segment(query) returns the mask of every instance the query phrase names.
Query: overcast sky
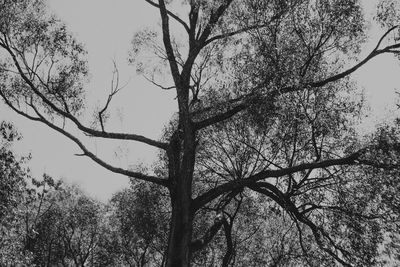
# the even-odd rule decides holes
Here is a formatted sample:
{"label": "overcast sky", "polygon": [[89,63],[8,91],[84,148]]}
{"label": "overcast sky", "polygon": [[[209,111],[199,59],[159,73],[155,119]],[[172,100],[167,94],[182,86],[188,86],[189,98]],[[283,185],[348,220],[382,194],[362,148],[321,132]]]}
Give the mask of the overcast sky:
{"label": "overcast sky", "polygon": [[[120,70],[122,83],[130,81],[115,101],[113,108],[118,115],[111,126],[116,130],[143,134],[153,138],[159,138],[163,126],[176,108],[173,92],[159,90],[140,77],[136,76],[134,68],[128,66],[126,58],[134,31],[146,26],[157,26],[158,18],[157,10],[140,0],[49,0],[50,7],[60,18],[66,22],[69,28],[86,47],[89,53],[88,57],[91,74],[91,80],[87,87],[90,104],[103,104],[109,88],[112,75],[112,59],[116,61]],[[0,108],[0,120],[13,121],[24,137],[23,141],[16,145],[16,149],[20,154],[32,153],[33,158],[30,164],[33,174],[37,176],[45,172],[56,178],[79,184],[88,194],[105,201],[117,190],[127,185],[127,178],[110,173],[85,158],[74,156],[75,153],[81,153],[76,145],[44,126],[16,116],[1,103]],[[359,84],[365,88],[366,98],[371,106],[371,114],[368,125],[372,125],[394,117],[396,98],[394,91],[400,84],[400,69],[397,62],[389,56],[383,56],[370,62],[357,73],[356,78]],[[115,163],[125,166],[138,164],[140,162],[150,163],[155,157],[155,151],[143,145],[123,146],[116,142],[108,143],[92,141],[90,145],[94,151]],[[371,36],[371,44],[378,39],[378,30],[372,29],[375,36]],[[115,157],[115,151],[123,152],[121,157]]]}

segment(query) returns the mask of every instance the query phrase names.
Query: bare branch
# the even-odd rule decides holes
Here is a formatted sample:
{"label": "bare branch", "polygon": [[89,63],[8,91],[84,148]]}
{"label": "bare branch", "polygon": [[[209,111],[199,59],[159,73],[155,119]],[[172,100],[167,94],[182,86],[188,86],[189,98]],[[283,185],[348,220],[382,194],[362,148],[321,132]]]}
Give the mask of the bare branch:
{"label": "bare branch", "polygon": [[104,126],[103,117],[104,112],[108,109],[110,103],[115,95],[127,85],[126,83],[123,87],[119,87],[119,71],[116,65],[116,63],[113,59],[113,66],[114,68],[111,83],[111,91],[108,97],[105,105],[102,110],[99,111],[98,116],[100,123],[102,131],[105,132]]}
{"label": "bare branch", "polygon": [[177,88],[175,87],[177,86],[173,86],[165,87],[157,83],[152,79],[148,78],[147,76],[143,75],[144,78],[151,83],[156,86],[162,89],[163,90],[169,90]]}
{"label": "bare branch", "polygon": [[85,126],[72,114],[59,108],[38,90],[31,80],[27,77],[19,63],[16,56],[13,52],[9,46],[3,46],[11,56],[20,76],[23,79],[33,92],[36,95],[48,106],[59,115],[63,117],[67,118],[73,122],[79,129],[88,134],[94,137],[113,139],[126,140],[130,140],[140,142],[159,148],[166,150],[168,146],[166,143],[159,142],[140,135],[133,134],[121,133],[105,132],[92,129]]}
{"label": "bare branch", "polygon": [[[189,33],[190,30],[188,25],[180,18],[176,15],[170,11],[166,9],[167,14],[173,18],[184,27],[187,32]],[[150,0],[145,0],[146,2],[155,7],[161,9],[161,5],[157,4]]]}
{"label": "bare branch", "polygon": [[395,26],[391,28],[381,37],[376,46],[374,50],[376,50],[374,51],[378,50],[383,40],[393,31],[400,26],[398,25]]}
{"label": "bare branch", "polygon": [[77,144],[83,152],[82,156],[86,156],[88,157],[101,166],[115,173],[121,174],[129,177],[137,179],[154,183],[159,185],[166,186],[168,185],[167,179],[163,179],[158,177],[142,174],[144,173],[136,172],[132,171],[113,166],[105,162],[86,148],[86,146],[75,136],[47,120],[37,109],[34,105],[29,105],[35,111],[38,116],[40,121],[45,124],[49,127],[60,133],[68,138]]}
{"label": "bare branch", "polygon": [[118,173],[123,175],[141,180],[152,182],[160,185],[167,186],[167,180],[152,176],[142,174],[142,173],[126,170],[121,168],[115,167],[103,161],[94,154],[87,149],[79,139],[61,128],[56,126],[45,118],[43,116],[36,108],[36,107],[31,104],[28,105],[34,110],[38,117],[31,116],[26,113],[21,111],[11,104],[8,99],[4,97],[4,94],[0,90],[0,96],[2,96],[8,106],[16,112],[21,115],[31,120],[41,122],[60,133],[67,137],[78,145],[82,149],[83,153],[75,155],[80,156],[87,156],[97,163],[101,166],[115,173]]}

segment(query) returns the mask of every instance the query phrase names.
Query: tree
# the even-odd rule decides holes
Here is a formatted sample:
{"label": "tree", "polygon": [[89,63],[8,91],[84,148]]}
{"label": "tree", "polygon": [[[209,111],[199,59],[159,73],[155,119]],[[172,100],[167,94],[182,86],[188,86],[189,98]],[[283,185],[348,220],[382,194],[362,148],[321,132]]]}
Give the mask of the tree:
{"label": "tree", "polygon": [[87,197],[76,187],[64,186],[61,181],[55,182],[53,178],[45,174],[42,180],[36,180],[30,176],[29,169],[25,166],[30,157],[18,158],[12,150],[12,143],[22,138],[11,123],[1,122],[0,127],[1,138],[0,155],[0,195],[1,201],[0,212],[0,228],[1,232],[0,245],[0,264],[6,266],[16,265],[31,266],[51,266],[56,265],[69,266],[73,263],[77,266],[84,266],[90,260],[92,265],[98,262],[96,248],[99,242],[100,232],[106,228],[102,225],[102,220],[105,215],[100,204]]}
{"label": "tree", "polygon": [[16,264],[25,264],[29,263],[30,255],[23,253],[23,237],[20,233],[22,229],[21,225],[19,221],[23,215],[19,204],[23,201],[29,175],[27,170],[25,164],[29,157],[18,158],[12,150],[12,143],[22,138],[12,124],[4,121],[0,123],[0,265],[6,265],[13,261]]}
{"label": "tree", "polygon": [[[87,127],[81,121],[84,105],[83,83],[87,74],[84,49],[68,32],[65,25],[46,12],[42,0],[1,1],[0,46],[3,50],[0,72],[0,95],[8,106],[22,116],[45,124],[77,144],[83,154],[110,171],[166,188],[169,193],[171,214],[165,254],[167,266],[189,266],[197,254],[210,244],[223,227],[225,234],[226,252],[221,261],[227,267],[233,254],[232,232],[236,210],[240,209],[242,197],[251,200],[253,195],[267,196],[271,205],[288,214],[296,227],[302,252],[308,256],[304,236],[307,230],[324,257],[328,256],[345,266],[363,266],[376,264],[378,244],[384,242],[378,238],[384,233],[379,224],[386,219],[385,212],[396,215],[394,207],[375,194],[378,176],[393,182],[398,166],[397,136],[384,131],[363,141],[351,127],[357,120],[362,100],[353,98],[357,91],[349,76],[381,54],[398,54],[400,46],[394,34],[399,28],[393,25],[385,32],[368,55],[347,68],[345,62],[358,57],[366,33],[364,17],[359,1],[329,0],[220,0],[211,2],[196,0],[186,1],[144,0],[159,11],[161,22],[160,31],[144,31],[135,35],[130,60],[155,86],[176,91],[178,110],[162,140],[154,140],[137,134],[106,131],[104,112],[120,88],[114,84],[105,106],[97,115],[98,126]],[[149,173],[118,167],[103,160],[85,146],[76,129],[93,138],[116,139],[143,143],[161,150],[162,166]],[[152,47],[161,64],[150,67],[140,60],[140,54]],[[364,195],[375,196],[368,201],[356,192],[361,184]],[[182,10],[172,11],[174,1],[181,5]],[[159,84],[160,73],[168,84]],[[185,36],[182,40],[177,37],[182,31]],[[380,192],[387,190],[378,186]]]}
{"label": "tree", "polygon": [[0,211],[0,218],[3,219],[17,204],[22,193],[25,183],[24,179],[26,173],[22,165],[23,163],[23,159],[19,160],[14,154],[11,149],[11,142],[21,139],[19,135],[16,131],[12,124],[3,121],[0,125],[1,138],[0,157],[1,170],[0,198],[1,202]]}
{"label": "tree", "polygon": [[38,182],[39,187],[43,189],[38,192],[36,201],[30,203],[32,211],[26,218],[25,222],[32,229],[28,235],[25,249],[31,252],[33,256],[32,264],[39,266],[86,266],[89,264],[94,265],[98,262],[97,255],[97,248],[100,242],[100,237],[104,229],[103,223],[104,213],[100,204],[86,196],[81,192],[79,188],[72,186],[63,186],[59,183],[55,188],[50,177],[46,176],[42,182]]}
{"label": "tree", "polygon": [[120,259],[119,265],[128,266],[162,266],[164,259],[164,253],[163,248],[167,238],[168,226],[167,222],[169,213],[168,209],[168,205],[163,196],[166,193],[160,192],[160,188],[147,184],[140,183],[138,184],[131,184],[131,187],[116,193],[110,201],[111,211],[109,218],[109,222],[111,233],[105,248],[105,255],[115,255],[115,257]]}

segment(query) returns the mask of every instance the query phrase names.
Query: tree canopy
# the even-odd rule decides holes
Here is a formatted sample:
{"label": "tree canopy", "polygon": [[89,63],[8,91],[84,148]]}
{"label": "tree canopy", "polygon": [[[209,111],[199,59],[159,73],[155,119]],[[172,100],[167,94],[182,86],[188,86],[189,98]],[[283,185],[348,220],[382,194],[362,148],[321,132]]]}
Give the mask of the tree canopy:
{"label": "tree canopy", "polygon": [[[13,111],[29,119],[43,123],[72,141],[82,150],[82,154],[112,172],[122,174],[142,183],[133,195],[123,193],[115,197],[115,205],[123,213],[112,219],[118,222],[115,231],[126,231],[127,245],[133,240],[140,240],[144,247],[127,251],[129,256],[142,258],[134,264],[156,264],[164,266],[216,265],[229,266],[288,266],[292,265],[331,266],[336,262],[346,266],[372,266],[380,264],[396,253],[398,245],[398,221],[399,121],[381,127],[367,137],[360,134],[354,128],[363,118],[363,96],[351,76],[360,68],[383,54],[399,55],[399,7],[396,1],[384,0],[378,3],[374,19],[385,31],[365,57],[360,57],[362,45],[368,40],[368,20],[360,0],[225,0],[205,1],[143,0],[159,11],[159,29],[144,29],[133,36],[129,61],[149,82],[163,90],[176,91],[177,112],[166,126],[159,141],[134,133],[108,131],[105,113],[119,90],[118,71],[104,107],[99,108],[95,116],[98,123],[87,127],[82,120],[86,112],[84,87],[88,73],[85,48],[67,31],[67,26],[49,12],[43,0],[0,1],[0,9],[4,15],[0,19],[0,96]],[[143,143],[159,150],[159,158],[152,168],[126,168],[109,163],[88,148],[79,133],[95,138],[109,139]],[[146,228],[137,227],[136,216],[146,223]],[[133,228],[125,229],[127,219]],[[169,226],[162,225],[167,215]]]}

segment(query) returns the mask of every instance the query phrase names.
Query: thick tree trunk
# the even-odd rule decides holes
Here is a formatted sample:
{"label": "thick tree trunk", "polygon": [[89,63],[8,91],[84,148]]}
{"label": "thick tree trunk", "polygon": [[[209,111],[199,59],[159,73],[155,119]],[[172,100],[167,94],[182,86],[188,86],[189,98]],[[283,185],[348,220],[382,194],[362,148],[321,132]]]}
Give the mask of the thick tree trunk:
{"label": "thick tree trunk", "polygon": [[190,246],[192,234],[192,217],[190,213],[190,197],[189,199],[183,194],[177,193],[172,200],[172,213],[170,225],[168,245],[167,256],[167,260],[166,267],[185,267],[190,266]]}
{"label": "thick tree trunk", "polygon": [[169,267],[186,267],[190,266],[190,247],[192,235],[193,223],[193,215],[191,210],[192,194],[192,185],[195,157],[195,137],[194,132],[188,126],[183,132],[185,134],[179,134],[179,131],[174,134],[171,141],[169,155],[169,172],[171,184],[169,188],[170,192],[172,213],[170,224],[166,266]]}

